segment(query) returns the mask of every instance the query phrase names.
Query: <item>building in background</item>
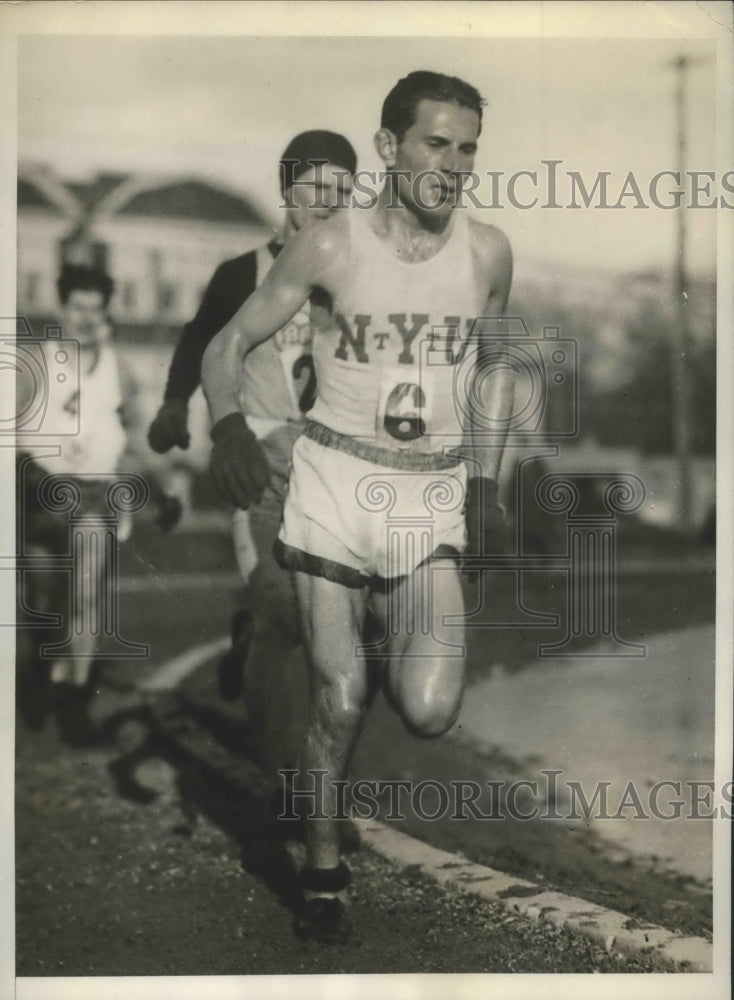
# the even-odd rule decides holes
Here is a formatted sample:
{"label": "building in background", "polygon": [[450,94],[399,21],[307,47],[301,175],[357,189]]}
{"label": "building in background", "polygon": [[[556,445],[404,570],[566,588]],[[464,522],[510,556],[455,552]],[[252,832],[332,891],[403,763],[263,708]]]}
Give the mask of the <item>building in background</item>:
{"label": "building in background", "polygon": [[[148,451],[145,432],[162,399],[170,358],[182,325],[194,316],[205,288],[220,262],[251,250],[272,236],[272,228],[248,199],[202,179],[102,172],[88,182],[66,181],[45,165],[19,164],[18,177],[17,230],[17,312],[25,318],[36,336],[42,336],[45,325],[58,323],[56,284],[62,261],[102,265],[116,282],[110,309],[115,336],[135,374],[139,390],[140,426],[131,432],[139,447]],[[188,475],[205,473],[209,453],[208,416],[202,394],[197,391],[190,404],[191,447],[159,458],[150,452],[151,466],[158,466],[164,478],[188,469]]]}
{"label": "building in background", "polygon": [[87,183],[63,181],[48,166],[20,165],[18,183],[18,309],[34,324],[55,316],[57,280],[61,259],[73,259],[75,245],[80,242],[93,249],[95,262],[104,265],[115,281],[116,291],[111,309],[121,340],[165,339],[194,315],[203,291],[218,263],[252,249],[270,233],[268,223],[246,198],[196,178],[101,173]]}

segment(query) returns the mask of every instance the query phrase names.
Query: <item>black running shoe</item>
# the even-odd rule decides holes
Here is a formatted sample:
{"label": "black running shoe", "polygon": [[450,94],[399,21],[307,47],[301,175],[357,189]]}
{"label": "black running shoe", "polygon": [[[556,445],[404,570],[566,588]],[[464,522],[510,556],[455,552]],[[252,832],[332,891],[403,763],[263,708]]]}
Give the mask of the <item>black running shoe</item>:
{"label": "black running shoe", "polygon": [[302,940],[310,940],[325,944],[343,944],[350,940],[351,934],[351,925],[344,902],[335,897],[316,897],[303,902],[294,924],[294,934]]}
{"label": "black running shoe", "polygon": [[253,635],[253,619],[248,609],[241,609],[233,615],[230,628],[231,636],[231,647],[218,663],[218,681],[219,693],[225,701],[232,702],[242,697],[244,689],[244,666]]}
{"label": "black running shoe", "polygon": [[296,915],[294,929],[295,935],[304,940],[312,940],[326,944],[334,944],[345,943],[351,936],[351,925],[344,902],[337,896],[348,888],[351,880],[350,869],[341,861],[336,867],[327,869],[304,866],[299,873],[299,880],[303,898]]}

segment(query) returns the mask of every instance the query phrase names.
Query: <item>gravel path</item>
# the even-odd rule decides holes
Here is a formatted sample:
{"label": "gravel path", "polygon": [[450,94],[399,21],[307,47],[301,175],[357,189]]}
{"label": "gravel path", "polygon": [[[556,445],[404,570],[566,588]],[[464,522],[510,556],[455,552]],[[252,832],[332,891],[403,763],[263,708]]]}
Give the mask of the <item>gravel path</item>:
{"label": "gravel path", "polygon": [[461,972],[650,972],[644,961],[615,958],[583,938],[522,917],[463,894],[443,890],[409,866],[399,870],[365,849],[353,856],[352,913],[358,932],[350,945],[327,948],[294,940],[286,897],[291,883],[283,855],[272,846],[255,799],[234,801],[207,776],[155,755],[138,767],[137,782],[151,793],[148,804],[134,803],[119,795],[106,765],[123,744],[132,747],[143,734],[132,721],[117,733],[118,747],[73,753],[60,745],[53,730],[29,735],[19,724],[16,798],[17,970],[18,976],[223,975],[294,973]]}

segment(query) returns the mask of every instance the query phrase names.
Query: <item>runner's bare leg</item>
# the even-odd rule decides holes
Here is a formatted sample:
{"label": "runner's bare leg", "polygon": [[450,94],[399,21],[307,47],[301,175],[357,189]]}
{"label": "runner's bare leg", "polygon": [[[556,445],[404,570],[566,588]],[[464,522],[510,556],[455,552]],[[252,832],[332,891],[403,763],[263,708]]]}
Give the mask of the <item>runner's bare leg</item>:
{"label": "runner's bare leg", "polygon": [[367,607],[367,588],[355,589],[297,571],[294,575],[299,601],[304,639],[309,665],[311,685],[309,721],[301,761],[302,787],[311,787],[311,771],[325,771],[323,803],[319,803],[327,819],[308,819],[305,826],[308,865],[313,868],[335,868],[340,862],[338,823],[331,818],[337,813],[338,800],[330,781],[343,779],[355,743],[363,722],[370,691],[367,662],[358,653]]}
{"label": "runner's bare leg", "polygon": [[416,735],[428,738],[438,737],[447,731],[455,721],[461,705],[465,676],[465,659],[455,647],[464,645],[465,637],[463,626],[444,625],[444,616],[462,614],[464,606],[458,567],[452,559],[425,563],[412,574],[389,587],[386,593],[374,593],[372,600],[373,611],[390,635],[390,656],[387,661],[385,680],[388,697],[403,719],[407,727]]}

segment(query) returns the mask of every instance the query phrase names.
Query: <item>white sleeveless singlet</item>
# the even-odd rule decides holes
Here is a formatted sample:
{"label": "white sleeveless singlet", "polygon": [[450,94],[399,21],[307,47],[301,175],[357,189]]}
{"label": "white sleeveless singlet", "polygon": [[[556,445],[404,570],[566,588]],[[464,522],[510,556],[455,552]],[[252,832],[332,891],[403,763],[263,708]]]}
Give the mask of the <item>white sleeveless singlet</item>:
{"label": "white sleeveless singlet", "polygon": [[432,453],[460,443],[467,405],[455,398],[455,385],[467,381],[455,378],[457,365],[474,365],[477,346],[468,336],[473,319],[481,313],[487,290],[479,287],[472,258],[469,224],[465,215],[456,212],[451,221],[451,232],[444,246],[431,258],[422,262],[401,261],[392,246],[379,238],[370,226],[371,211],[356,208],[349,211],[350,261],[347,280],[334,298],[331,327],[315,331],[313,350],[319,394],[308,418],[342,434],[370,442],[382,448]]}
{"label": "white sleeveless singlet", "polygon": [[[55,368],[51,354],[63,347],[63,341],[44,341],[38,345],[46,356],[50,381],[44,418],[37,434],[19,435],[17,445],[33,456],[42,467],[53,473],[75,475],[104,476],[118,471],[118,464],[126,444],[126,434],[121,422],[120,411],[123,401],[118,363],[114,348],[108,342],[100,345],[97,363],[91,371],[85,372],[85,351],[80,351],[80,367],[78,385],[75,377],[64,383],[54,377]],[[60,446],[61,455],[49,456],[50,445]]]}

